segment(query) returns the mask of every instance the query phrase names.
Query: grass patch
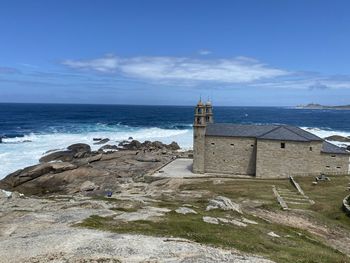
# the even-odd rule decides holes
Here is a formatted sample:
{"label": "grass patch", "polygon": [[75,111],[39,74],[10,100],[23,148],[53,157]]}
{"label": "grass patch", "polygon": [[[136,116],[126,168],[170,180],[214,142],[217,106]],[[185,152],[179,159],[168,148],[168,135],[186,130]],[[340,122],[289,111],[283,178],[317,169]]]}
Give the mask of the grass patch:
{"label": "grass patch", "polygon": [[[105,218],[97,216],[92,216],[82,222],[79,226],[121,233],[129,233],[168,237],[171,236],[184,238],[198,242],[224,248],[235,248],[247,253],[258,254],[279,262],[350,262],[346,256],[333,249],[328,247],[315,237],[305,232],[293,228],[275,224],[270,224],[255,218],[249,218],[258,221],[258,225],[250,225],[247,227],[238,227],[226,224],[222,225],[215,225],[206,223],[202,221],[202,215],[217,216],[237,216],[227,212],[215,210],[198,214],[184,215],[178,214],[174,212],[167,213],[162,222],[143,221],[123,222],[113,220],[112,218]],[[280,238],[274,238],[267,235],[271,230],[281,236]]]}
{"label": "grass patch", "polygon": [[320,181],[317,185],[313,185],[314,178],[310,177],[299,177],[295,178],[302,188],[304,190],[305,194],[315,201],[314,205],[310,206],[310,210],[311,210],[317,213],[317,219],[329,225],[334,224],[338,226],[344,227],[350,231],[350,217],[346,215],[342,208],[342,200],[350,193],[347,189],[348,184],[350,181],[349,176],[330,176],[331,181],[321,182]]}
{"label": "grass patch", "polygon": [[274,185],[278,188],[288,189],[293,191],[294,189],[287,179],[279,180],[264,180],[260,179],[256,180],[246,179],[238,179],[236,180],[230,180],[224,181],[219,184],[215,184],[210,180],[202,182],[190,184],[185,185],[181,187],[181,190],[193,190],[191,191],[204,190],[211,191],[215,195],[221,195],[230,198],[234,200],[258,200],[262,202],[262,206],[266,209],[281,209],[272,191],[272,185]]}
{"label": "grass patch", "polygon": [[[210,195],[205,198],[189,198],[185,200],[176,199],[176,195],[172,196],[166,196],[153,206],[175,209],[185,204],[190,204],[198,214],[179,215],[173,211],[165,214],[161,221],[155,222],[142,220],[138,221],[126,222],[117,221],[112,218],[105,218],[97,216],[92,216],[83,221],[79,226],[121,233],[130,233],[169,237],[169,236],[185,238],[204,244],[225,248],[234,248],[244,252],[260,255],[278,262],[297,262],[301,263],[318,262],[350,262],[350,258],[325,244],[323,239],[300,229],[269,222],[247,214],[243,215],[248,219],[256,221],[257,225],[250,224],[246,228],[227,224],[214,225],[203,222],[202,217],[206,216],[239,219],[243,216],[235,212],[218,210],[204,211],[211,196],[221,195],[237,201],[248,200],[262,202],[258,207],[270,210],[281,210],[272,192],[272,184],[278,188],[296,191],[287,179],[283,180],[252,180],[238,179],[236,180],[226,180],[219,184],[215,184],[210,180],[183,185],[180,190],[193,191],[209,191]],[[308,177],[296,178],[306,194],[317,203],[313,205],[306,204],[295,208],[304,209],[306,215],[310,215],[314,219],[331,227],[344,227],[350,231],[350,218],[341,210],[342,200],[347,194],[346,188],[349,181],[348,177],[331,177],[331,182],[320,183],[316,186],[312,185],[313,178]],[[280,238],[271,237],[267,234],[271,231],[278,234]],[[133,211],[126,208],[125,212]]]}

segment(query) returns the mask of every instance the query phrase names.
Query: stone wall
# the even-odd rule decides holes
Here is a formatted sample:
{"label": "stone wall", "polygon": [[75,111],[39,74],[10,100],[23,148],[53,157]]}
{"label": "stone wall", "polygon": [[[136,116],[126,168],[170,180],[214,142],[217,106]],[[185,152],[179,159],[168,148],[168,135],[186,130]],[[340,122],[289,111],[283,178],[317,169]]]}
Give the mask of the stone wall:
{"label": "stone wall", "polygon": [[[196,127],[194,131],[194,136],[193,173],[217,173],[226,174],[255,175],[262,178],[285,178],[291,175],[298,176],[319,175],[320,173],[331,174],[349,174],[349,155],[339,154],[331,154],[321,153],[322,142],[303,142],[264,140],[252,138],[234,137],[205,136],[205,127]],[[284,143],[284,148],[281,147],[281,143]]]}
{"label": "stone wall", "polygon": [[321,153],[321,164],[320,164],[322,172],[326,174],[348,174],[349,172],[349,155],[343,154],[331,154]]}
{"label": "stone wall", "polygon": [[205,172],[204,168],[205,160],[205,127],[194,127],[193,148],[193,172],[196,173],[203,173]]}
{"label": "stone wall", "polygon": [[[287,177],[291,175],[301,175],[318,174],[322,171],[320,165],[321,159],[320,151],[321,149],[321,142],[300,142],[286,141],[264,140],[259,139],[257,142],[257,154],[256,177],[269,178]],[[282,147],[282,143],[284,144],[284,148]]]}
{"label": "stone wall", "polygon": [[252,138],[221,137],[211,136],[206,136],[205,145],[205,171],[209,173],[223,173],[230,174],[253,175],[255,174],[256,160],[256,139]]}
{"label": "stone wall", "polygon": [[343,210],[344,210],[346,214],[350,216],[350,195],[349,195],[343,199]]}

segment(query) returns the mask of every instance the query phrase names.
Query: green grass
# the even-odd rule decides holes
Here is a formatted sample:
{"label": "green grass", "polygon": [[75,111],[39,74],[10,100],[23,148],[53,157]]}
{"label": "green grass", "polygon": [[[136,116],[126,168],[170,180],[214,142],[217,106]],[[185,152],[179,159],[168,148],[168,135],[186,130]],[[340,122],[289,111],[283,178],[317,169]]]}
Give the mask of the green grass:
{"label": "green grass", "polygon": [[[326,245],[323,239],[300,229],[274,223],[270,223],[266,221],[245,213],[244,217],[256,221],[258,225],[251,224],[246,227],[238,227],[233,225],[223,224],[216,225],[203,222],[202,216],[241,218],[238,213],[218,210],[204,211],[210,197],[218,195],[226,196],[236,201],[251,200],[256,200],[260,202],[259,208],[276,211],[281,210],[272,192],[272,185],[281,188],[295,190],[288,180],[242,180],[227,180],[220,184],[214,184],[211,180],[183,185],[180,190],[195,191],[207,191],[211,193],[204,198],[190,198],[186,200],[176,199],[176,196],[164,196],[164,200],[153,204],[159,207],[165,207],[173,210],[184,204],[191,204],[198,214],[189,214],[185,215],[169,212],[157,222],[145,221],[121,222],[109,217],[105,218],[97,216],[92,216],[83,221],[79,226],[121,233],[132,233],[167,237],[171,236],[184,238],[204,244],[225,248],[234,248],[243,252],[260,255],[278,262],[350,262],[350,258],[338,251]],[[341,209],[341,201],[347,194],[346,188],[349,181],[348,177],[332,177],[330,182],[313,186],[312,184],[313,178],[295,178],[306,194],[315,201],[315,205],[307,205],[300,207],[314,219],[331,227],[344,227],[350,230],[350,219]],[[271,230],[281,237],[274,238],[267,235]]]}
{"label": "green grass", "polygon": [[295,190],[289,182],[288,180],[260,180],[240,179],[238,180],[231,180],[225,181],[220,184],[215,184],[211,181],[206,181],[198,183],[188,184],[181,187],[181,190],[190,190],[194,191],[199,190],[206,190],[211,192],[215,195],[221,195],[230,198],[234,200],[256,200],[261,201],[264,208],[267,209],[281,209],[275,198],[272,191],[272,185],[274,185],[278,188],[282,188],[291,190]]}
{"label": "green grass", "polygon": [[317,185],[313,185],[314,178],[310,177],[300,177],[294,178],[300,185],[304,191],[311,199],[315,201],[314,205],[310,206],[310,210],[317,213],[315,216],[319,220],[324,222],[322,223],[333,224],[343,227],[350,230],[350,217],[346,215],[342,208],[342,202],[345,197],[350,193],[347,189],[348,184],[350,181],[349,176],[330,176],[331,181],[321,182],[320,181]]}
{"label": "green grass", "polygon": [[[257,254],[279,262],[350,262],[346,256],[339,252],[325,245],[317,238],[301,230],[276,224],[271,224],[253,217],[247,218],[257,221],[259,225],[248,225],[248,227],[241,227],[225,224],[215,225],[206,223],[201,220],[203,215],[224,217],[225,216],[236,216],[238,215],[221,211],[210,211],[192,215],[183,215],[173,212],[167,213],[162,222],[142,221],[124,222],[116,221],[111,218],[105,218],[97,216],[92,216],[79,225],[79,226],[121,233],[130,233],[169,237],[170,236],[184,238],[198,242],[224,248],[235,248],[247,253]],[[267,235],[271,230],[282,237],[274,238]]]}

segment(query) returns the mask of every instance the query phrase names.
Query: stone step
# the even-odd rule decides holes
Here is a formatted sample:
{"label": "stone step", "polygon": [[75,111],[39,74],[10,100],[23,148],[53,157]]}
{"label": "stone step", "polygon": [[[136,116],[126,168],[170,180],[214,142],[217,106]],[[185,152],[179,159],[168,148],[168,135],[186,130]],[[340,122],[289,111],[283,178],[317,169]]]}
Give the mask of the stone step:
{"label": "stone step", "polygon": [[281,188],[277,188],[279,189],[275,189],[278,191],[287,192],[294,192],[292,193],[296,192],[288,189]]}
{"label": "stone step", "polygon": [[300,205],[311,204],[308,202],[302,202],[304,203],[298,202],[288,201],[284,201],[288,204],[296,204]]}
{"label": "stone step", "polygon": [[302,196],[302,195],[295,193],[283,193],[279,192],[280,195],[288,197],[289,196],[303,197]]}
{"label": "stone step", "polygon": [[296,201],[304,201],[309,202],[309,199],[305,198],[289,198],[283,197],[283,199],[287,202],[289,201],[287,200]]}

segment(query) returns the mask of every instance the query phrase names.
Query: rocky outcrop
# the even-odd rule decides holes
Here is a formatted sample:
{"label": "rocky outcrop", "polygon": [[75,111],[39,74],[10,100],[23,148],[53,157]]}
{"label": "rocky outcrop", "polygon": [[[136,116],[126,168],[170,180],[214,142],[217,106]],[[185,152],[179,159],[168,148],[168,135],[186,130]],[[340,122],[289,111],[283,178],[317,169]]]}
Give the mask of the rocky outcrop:
{"label": "rocky outcrop", "polygon": [[75,153],[71,151],[67,150],[65,151],[59,151],[51,153],[40,158],[39,161],[40,163],[44,163],[54,161],[58,161],[69,162],[73,160]]}
{"label": "rocky outcrop", "polygon": [[179,145],[175,142],[172,142],[172,143],[168,145],[158,141],[150,142],[152,141],[146,141],[142,143],[136,140],[132,140],[131,142],[127,141],[123,141],[118,144],[118,145],[121,149],[128,150],[145,150],[150,151],[163,150],[176,151],[180,149]]}
{"label": "rocky outcrop", "polygon": [[24,183],[35,179],[43,175],[48,174],[62,173],[62,172],[75,169],[77,168],[77,166],[68,162],[61,162],[57,163],[45,163],[28,167],[24,169],[17,170],[16,172],[10,174],[2,180],[1,179],[2,185],[6,185],[9,187],[5,187],[11,190],[12,187],[15,187]]}
{"label": "rocky outcrop", "polygon": [[99,189],[99,186],[98,186],[94,183],[90,181],[86,181],[81,185],[80,190],[80,191],[84,192],[88,192],[93,191]]}
{"label": "rocky outcrop", "polygon": [[74,159],[87,157],[92,156],[98,154],[95,152],[91,152],[91,148],[88,144],[79,143],[75,144],[74,144],[67,147],[67,150],[62,151],[58,151],[52,152],[48,151],[49,154],[46,155],[40,158],[39,161],[41,163],[56,161],[70,162]]}
{"label": "rocky outcrop", "polygon": [[182,214],[197,214],[197,212],[190,208],[186,207],[180,207],[174,211],[177,213]]}
{"label": "rocky outcrop", "polygon": [[344,210],[346,214],[350,216],[350,195],[349,195],[343,199],[343,210]]}
{"label": "rocky outcrop", "polygon": [[73,152],[76,153],[82,152],[85,153],[89,153],[91,152],[91,148],[90,145],[82,143],[76,143],[78,144],[69,145],[71,146],[67,147],[68,150]]}
{"label": "rocky outcrop", "polygon": [[350,142],[350,138],[348,137],[346,137],[338,135],[334,135],[326,137],[323,139],[330,141],[346,142]]}
{"label": "rocky outcrop", "polygon": [[167,145],[167,148],[171,150],[175,151],[180,149],[180,146],[178,145],[179,144],[173,141],[171,144]]}
{"label": "rocky outcrop", "polygon": [[104,144],[110,141],[110,139],[106,138],[102,139],[97,142],[93,144],[98,145]]}
{"label": "rocky outcrop", "polygon": [[241,214],[242,214],[242,211],[240,205],[231,201],[230,199],[222,196],[217,196],[217,197],[209,201],[209,203],[206,209],[206,211],[208,211],[214,209],[219,209],[227,211],[230,210],[235,211]]}
{"label": "rocky outcrop", "polygon": [[99,153],[101,151],[107,151],[105,152],[111,151],[115,151],[119,149],[120,148],[116,145],[112,145],[108,144],[106,145],[105,145],[98,149]]}
{"label": "rocky outcrop", "polygon": [[[40,159],[40,164],[32,166],[16,171],[0,181],[0,188],[10,191],[16,191],[31,195],[44,195],[52,193],[69,194],[81,192],[91,195],[99,192],[103,195],[107,188],[114,192],[120,190],[119,183],[123,183],[126,180],[132,180],[136,182],[143,182],[146,174],[157,169],[171,160],[174,156],[173,151],[151,150],[144,145],[163,147],[162,144],[149,142],[143,143],[136,141],[132,141],[130,149],[140,149],[138,150],[130,150],[126,149],[120,150],[118,146],[114,145],[100,147],[100,151],[91,151],[90,145],[82,144],[74,144],[70,146],[64,151],[51,152]],[[89,181],[94,184],[99,186],[100,190],[86,191],[81,191],[81,186],[85,181]],[[115,151],[107,151],[112,148]]]}

